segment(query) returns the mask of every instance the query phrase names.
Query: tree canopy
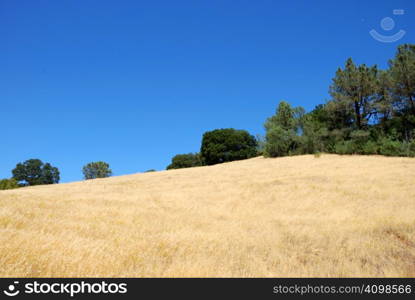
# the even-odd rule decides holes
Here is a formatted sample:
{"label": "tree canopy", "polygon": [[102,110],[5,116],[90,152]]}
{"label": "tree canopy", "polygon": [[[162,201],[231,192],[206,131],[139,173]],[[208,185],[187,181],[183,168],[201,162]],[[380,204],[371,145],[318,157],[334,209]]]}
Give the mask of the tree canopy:
{"label": "tree canopy", "polygon": [[201,152],[201,156],[204,164],[210,165],[244,159],[253,157],[257,155],[257,142],[254,136],[250,135],[246,130],[238,130],[231,128],[226,129],[218,129],[211,131],[205,132],[202,139]]}
{"label": "tree canopy", "polygon": [[33,186],[31,185],[51,184],[58,183],[60,179],[60,174],[58,168],[54,167],[49,163],[44,163],[38,159],[29,159],[22,163],[18,163],[12,171],[13,177],[20,185],[26,185]]}
{"label": "tree canopy", "polygon": [[272,157],[288,155],[291,151],[295,149],[297,142],[297,135],[300,128],[302,118],[304,114],[304,109],[300,107],[292,108],[290,104],[284,101],[281,101],[277,109],[276,114],[269,118],[264,125],[266,129],[266,135],[265,154]]}
{"label": "tree canopy", "polygon": [[82,170],[84,177],[84,179],[88,180],[89,179],[103,178],[108,177],[112,175],[112,171],[109,167],[108,163],[101,161],[97,161],[99,162],[91,162],[85,165]]}

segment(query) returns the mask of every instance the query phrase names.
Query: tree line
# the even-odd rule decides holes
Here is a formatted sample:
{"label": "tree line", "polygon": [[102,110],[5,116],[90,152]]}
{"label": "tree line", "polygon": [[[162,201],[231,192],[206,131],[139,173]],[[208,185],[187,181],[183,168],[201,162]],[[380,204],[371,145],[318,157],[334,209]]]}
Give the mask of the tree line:
{"label": "tree line", "polygon": [[[230,129],[219,129],[207,132],[203,136],[203,140],[200,154],[198,153],[180,154],[173,157],[172,162],[166,169],[174,169],[216,164],[231,161],[249,158],[257,155],[257,140],[245,130]],[[38,159],[29,159],[22,163],[18,163],[12,171],[12,177],[9,179],[4,179],[0,180],[0,190],[11,189],[20,187],[47,184],[55,184],[59,182],[60,178],[60,173],[58,168],[54,167],[49,163],[44,163]],[[113,174],[108,163],[101,161],[88,163],[81,169],[85,180],[108,177]],[[154,168],[144,172],[155,172]]]}
{"label": "tree line", "polygon": [[[398,47],[394,58],[389,60],[387,70],[381,70],[377,66],[357,65],[351,58],[347,59],[344,67],[337,70],[329,88],[331,99],[325,103],[317,105],[313,110],[307,113],[303,107],[293,107],[285,101],[280,102],[274,115],[268,118],[265,123],[265,136],[252,136],[248,131],[228,128],[204,132],[199,153],[176,154],[166,169],[173,169],[211,165],[254,157],[260,155],[267,157],[273,157],[324,152],[340,154],[376,154],[390,156],[415,156],[415,44],[405,44]],[[37,159],[31,159],[17,165],[12,171],[12,178],[0,180],[0,189],[7,189],[21,186],[59,183],[59,169]],[[101,161],[88,163],[82,170],[85,179],[103,178],[111,176],[112,172],[107,163]],[[152,169],[145,172],[156,171]]]}
{"label": "tree line", "polygon": [[167,166],[166,170],[173,169],[210,165],[238,160],[246,159],[258,155],[258,143],[255,137],[251,135],[245,130],[238,130],[231,128],[224,129],[217,129],[203,133],[200,151],[199,153],[176,154],[172,159],[172,163]]}
{"label": "tree line", "polygon": [[[331,99],[325,103],[317,105],[311,112],[306,113],[304,107],[293,107],[285,101],[280,101],[275,114],[267,119],[264,125],[266,133],[264,138],[258,136],[255,142],[247,139],[238,141],[240,147],[246,147],[246,152],[235,151],[235,146],[229,147],[225,140],[229,139],[234,140],[233,135],[225,135],[233,129],[217,130],[204,135],[202,140],[201,153],[177,154],[166,169],[189,167],[247,158],[257,155],[272,157],[323,152],[339,154],[377,154],[389,156],[415,156],[415,45],[405,44],[398,47],[395,57],[389,61],[389,68],[383,71],[376,66],[356,65],[351,58],[347,59],[344,67],[337,70],[329,88]],[[211,162],[209,155],[217,158]]]}
{"label": "tree line", "polygon": [[345,66],[337,70],[329,88],[331,99],[324,104],[317,105],[311,112],[306,113],[302,107],[291,107],[287,102],[280,102],[275,115],[268,119],[265,124],[266,133],[264,147],[264,154],[271,157],[320,152],[325,152],[341,154],[378,154],[390,156],[415,156],[415,45],[406,44],[398,47],[395,57],[389,61],[389,68],[381,71],[377,66],[356,65],[351,58],[347,59]]}
{"label": "tree line", "polygon": [[[12,171],[12,177],[0,180],[0,190],[12,189],[20,187],[29,186],[48,184],[54,184],[59,183],[60,177],[60,173],[57,167],[52,166],[50,163],[44,163],[39,159],[29,159],[22,163],[18,163]],[[108,177],[112,175],[112,171],[109,167],[109,164],[101,161],[93,162],[87,164],[81,169],[85,180],[91,179]]]}

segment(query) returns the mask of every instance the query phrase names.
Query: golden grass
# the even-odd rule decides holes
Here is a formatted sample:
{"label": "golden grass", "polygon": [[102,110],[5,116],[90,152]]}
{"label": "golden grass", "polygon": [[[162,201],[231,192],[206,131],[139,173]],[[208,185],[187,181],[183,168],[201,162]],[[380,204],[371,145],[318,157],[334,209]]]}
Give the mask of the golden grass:
{"label": "golden grass", "polygon": [[38,186],[0,192],[0,277],[261,277],[370,277],[415,276],[415,159],[372,156],[341,156],[324,154],[319,159],[311,155],[271,159],[259,158],[213,166],[139,174],[48,186]]}

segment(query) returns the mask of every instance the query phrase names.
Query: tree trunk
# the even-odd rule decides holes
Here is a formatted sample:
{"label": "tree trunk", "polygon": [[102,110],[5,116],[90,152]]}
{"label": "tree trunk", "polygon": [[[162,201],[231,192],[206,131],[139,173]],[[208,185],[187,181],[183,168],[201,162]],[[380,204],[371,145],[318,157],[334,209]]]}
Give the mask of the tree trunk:
{"label": "tree trunk", "polygon": [[358,101],[354,101],[354,107],[356,116],[356,120],[358,129],[361,129],[361,120],[360,109]]}
{"label": "tree trunk", "polygon": [[409,99],[411,106],[412,113],[415,115],[415,106],[413,98],[412,100],[412,95],[409,95]]}

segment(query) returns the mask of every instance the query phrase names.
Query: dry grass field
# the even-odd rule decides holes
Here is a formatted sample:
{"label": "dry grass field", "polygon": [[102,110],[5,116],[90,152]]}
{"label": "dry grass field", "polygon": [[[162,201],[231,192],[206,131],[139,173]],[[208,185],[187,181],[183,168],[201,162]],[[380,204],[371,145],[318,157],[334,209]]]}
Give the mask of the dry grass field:
{"label": "dry grass field", "polygon": [[415,276],[415,159],[372,156],[342,156],[325,154],[318,158],[311,155],[270,159],[258,158],[212,166],[147,173],[55,185],[31,187],[0,192],[0,277],[225,277],[370,277]]}

